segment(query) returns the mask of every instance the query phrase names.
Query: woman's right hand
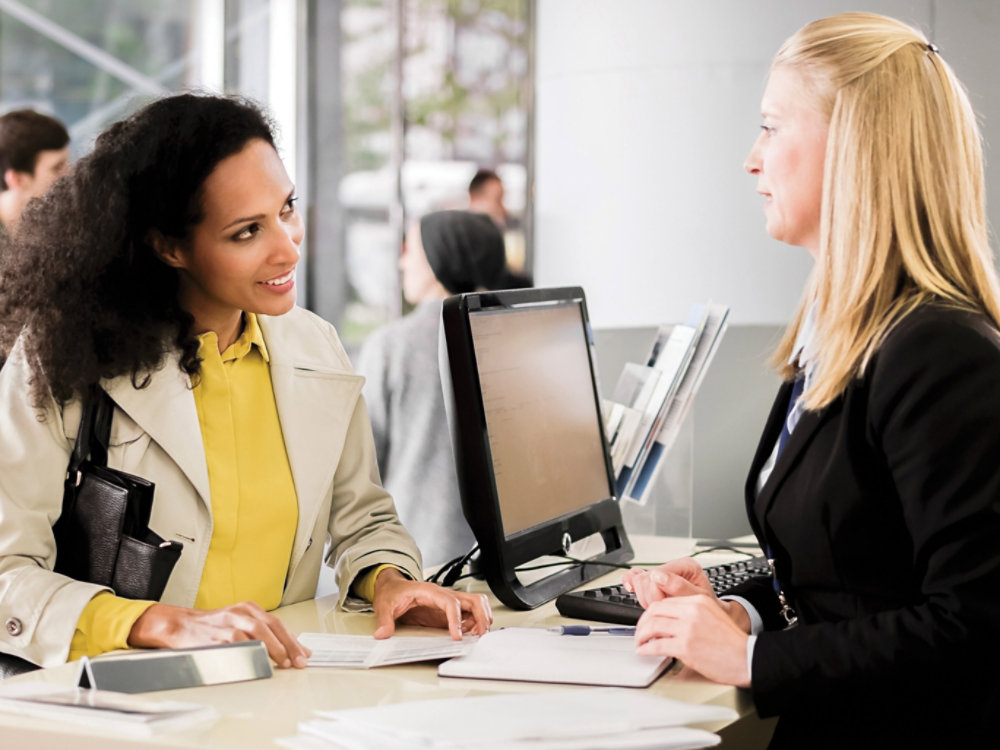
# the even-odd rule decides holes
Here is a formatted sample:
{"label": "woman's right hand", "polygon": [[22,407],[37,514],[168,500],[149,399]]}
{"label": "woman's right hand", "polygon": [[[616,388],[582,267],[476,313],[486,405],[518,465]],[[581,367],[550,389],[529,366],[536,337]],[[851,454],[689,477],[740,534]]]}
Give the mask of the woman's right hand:
{"label": "woman's right hand", "polygon": [[732,619],[743,632],[750,632],[750,619],[745,609],[735,601],[719,600],[702,566],[691,557],[676,559],[651,570],[633,568],[623,575],[623,584],[626,589],[635,593],[640,605],[646,610],[655,602],[670,598],[700,595],[707,595]]}
{"label": "woman's right hand", "polygon": [[623,575],[623,584],[626,589],[635,593],[640,604],[645,609],[652,603],[666,598],[704,594],[715,597],[714,591],[701,565],[691,557],[675,559],[652,570],[633,568]]}
{"label": "woman's right hand", "polygon": [[243,602],[213,610],[203,610],[156,603],[149,607],[133,624],[128,639],[128,646],[143,648],[183,648],[253,640],[262,640],[270,658],[281,668],[295,667],[304,668],[311,652],[301,644],[279,619],[253,602]]}

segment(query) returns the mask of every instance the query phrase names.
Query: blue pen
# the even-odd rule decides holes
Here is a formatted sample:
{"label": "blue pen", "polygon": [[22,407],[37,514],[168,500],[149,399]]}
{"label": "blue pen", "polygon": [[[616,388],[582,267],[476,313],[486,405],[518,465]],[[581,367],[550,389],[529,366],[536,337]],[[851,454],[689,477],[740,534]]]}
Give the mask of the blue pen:
{"label": "blue pen", "polygon": [[606,633],[610,635],[626,635],[631,636],[635,634],[635,627],[626,627],[575,625],[549,626],[548,632],[564,635],[585,636],[594,633]]}

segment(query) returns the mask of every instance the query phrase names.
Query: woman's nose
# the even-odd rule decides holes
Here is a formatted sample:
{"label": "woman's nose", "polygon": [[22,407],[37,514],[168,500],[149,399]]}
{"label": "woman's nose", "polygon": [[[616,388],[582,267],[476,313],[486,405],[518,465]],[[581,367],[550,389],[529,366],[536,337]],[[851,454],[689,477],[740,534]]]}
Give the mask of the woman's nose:
{"label": "woman's nose", "polygon": [[284,226],[284,231],[279,239],[279,245],[275,251],[281,256],[282,260],[296,262],[300,256],[299,248],[304,236],[304,223],[300,220],[291,223]]}
{"label": "woman's nose", "polygon": [[760,149],[760,136],[759,136],[745,160],[743,166],[745,170],[748,174],[755,175],[759,174],[761,170],[761,163],[759,151]]}

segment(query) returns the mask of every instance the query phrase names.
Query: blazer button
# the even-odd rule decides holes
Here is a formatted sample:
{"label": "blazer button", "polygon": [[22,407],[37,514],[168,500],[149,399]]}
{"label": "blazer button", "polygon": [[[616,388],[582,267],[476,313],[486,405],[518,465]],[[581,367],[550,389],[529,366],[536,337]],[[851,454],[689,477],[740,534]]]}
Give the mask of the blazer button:
{"label": "blazer button", "polygon": [[15,637],[21,635],[23,628],[22,623],[18,618],[12,617],[5,620],[5,628],[8,634]]}

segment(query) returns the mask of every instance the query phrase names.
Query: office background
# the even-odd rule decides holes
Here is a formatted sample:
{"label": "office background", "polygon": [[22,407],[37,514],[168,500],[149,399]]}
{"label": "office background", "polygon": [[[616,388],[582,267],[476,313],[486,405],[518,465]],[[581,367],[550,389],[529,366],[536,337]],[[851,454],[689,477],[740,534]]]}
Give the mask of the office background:
{"label": "office background", "polygon": [[[27,105],[55,114],[70,126],[75,156],[86,152],[99,129],[155,96],[189,87],[244,94],[266,103],[280,127],[282,152],[307,214],[303,303],[337,324],[348,344],[358,345],[370,330],[403,313],[395,262],[407,221],[430,209],[462,206],[464,188],[478,164],[498,168],[515,228],[510,255],[544,285],[579,284],[585,288],[597,337],[601,382],[609,390],[625,360],[640,357],[656,323],[680,321],[691,304],[712,299],[733,308],[730,328],[649,508],[629,510],[637,532],[678,532],[672,507],[690,505],[687,527],[697,536],[727,537],[748,531],[741,504],[744,474],[777,381],[763,363],[796,303],[811,262],[807,254],[768,239],[754,182],[741,168],[759,125],[759,103],[770,59],[783,39],[809,20],[841,11],[862,9],[893,15],[923,28],[968,87],[986,138],[988,197],[1000,194],[1000,171],[994,153],[1000,140],[1000,104],[995,83],[1000,64],[1000,5],[991,0],[704,0],[217,0],[0,0],[0,111]],[[996,228],[1000,210],[993,199],[988,212]]]}

